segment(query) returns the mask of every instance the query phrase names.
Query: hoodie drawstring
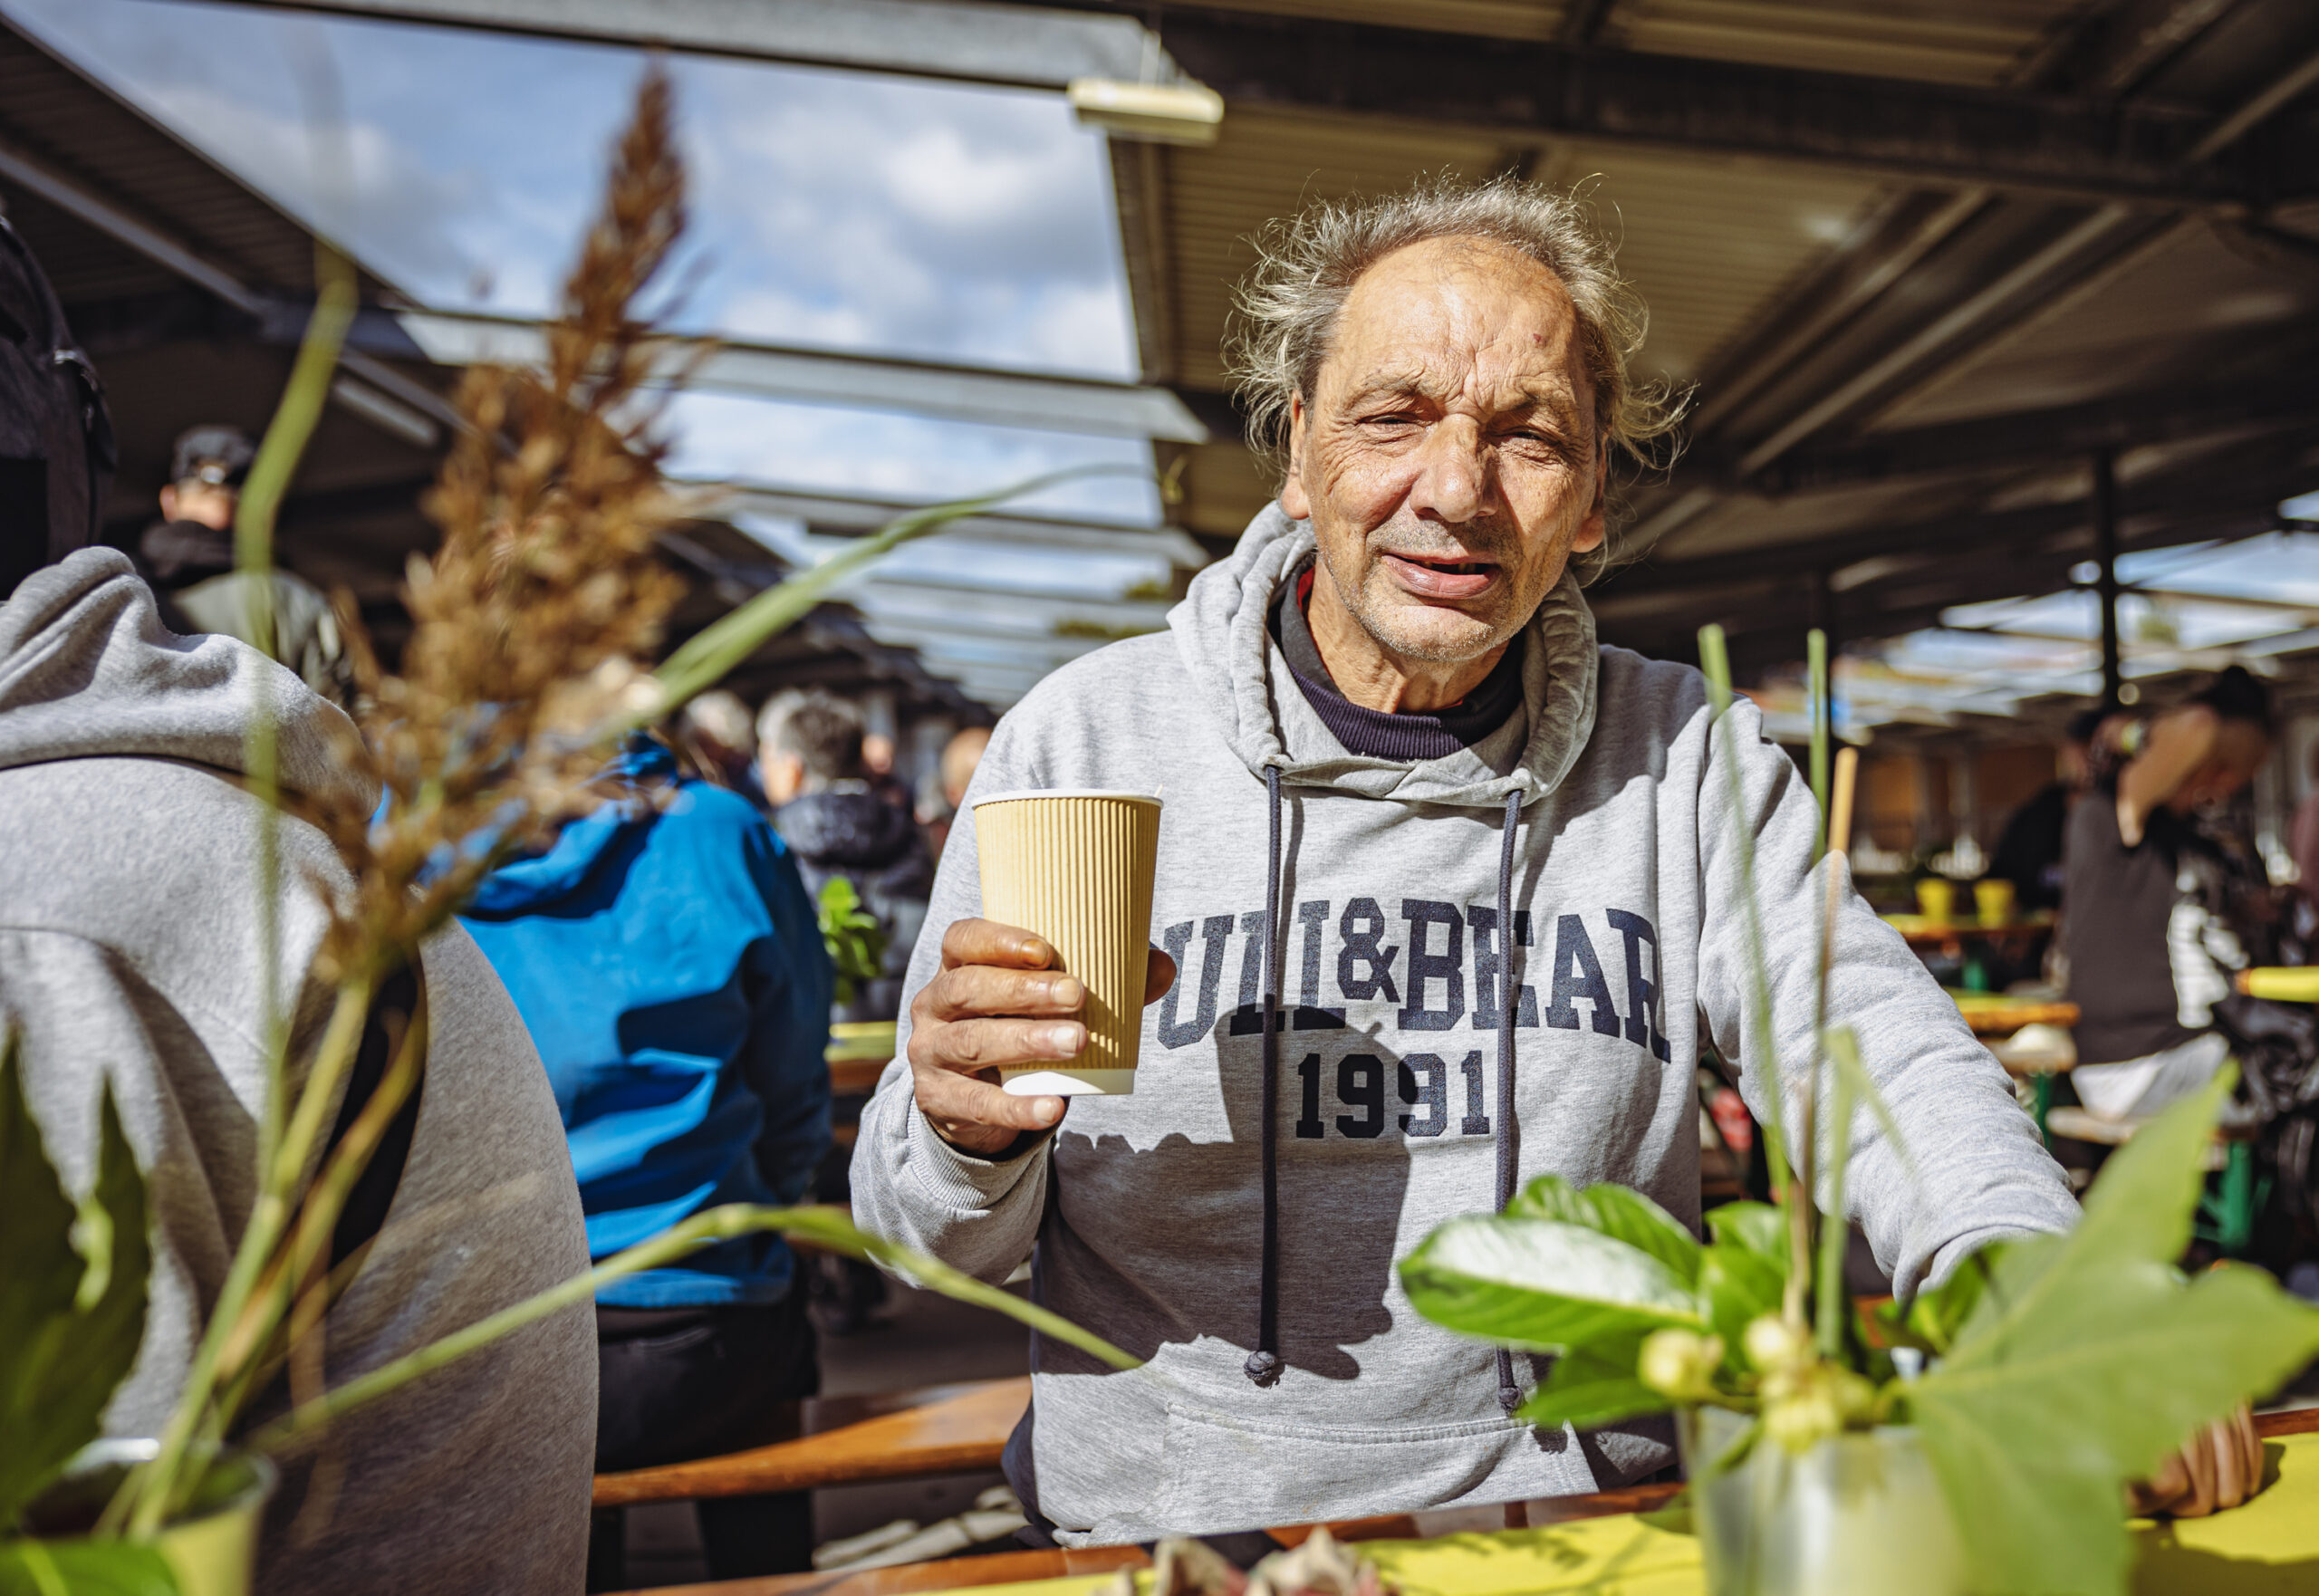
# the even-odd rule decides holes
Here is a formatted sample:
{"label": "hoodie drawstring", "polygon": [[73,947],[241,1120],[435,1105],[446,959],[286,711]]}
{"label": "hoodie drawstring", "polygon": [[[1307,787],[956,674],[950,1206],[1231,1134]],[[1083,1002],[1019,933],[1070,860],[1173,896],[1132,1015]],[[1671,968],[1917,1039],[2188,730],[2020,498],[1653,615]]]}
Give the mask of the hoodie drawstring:
{"label": "hoodie drawstring", "polygon": [[1248,1379],[1261,1387],[1275,1382],[1282,1370],[1277,1349],[1277,1295],[1278,1230],[1276,1131],[1279,995],[1283,939],[1278,914],[1282,868],[1282,804],[1278,766],[1267,764],[1265,771],[1269,812],[1267,895],[1263,928],[1268,943],[1264,966],[1261,1110],[1262,1226],[1258,1346],[1243,1365]]}
{"label": "hoodie drawstring", "polygon": [[[1269,810],[1267,885],[1265,926],[1267,947],[1264,963],[1261,1101],[1262,1229],[1257,1348],[1246,1360],[1243,1370],[1253,1383],[1265,1387],[1277,1381],[1283,1367],[1278,1352],[1278,1226],[1277,1144],[1279,998],[1285,944],[1279,915],[1283,863],[1281,783],[1277,765],[1267,765],[1264,771]],[[1516,946],[1512,914],[1513,879],[1522,795],[1516,791],[1508,793],[1502,828],[1496,913],[1498,956],[1498,1132],[1496,1154],[1495,1209],[1501,1211],[1512,1198],[1518,1168],[1515,1091],[1516,985],[1513,969]],[[1523,1401],[1508,1351],[1496,1353],[1500,1407],[1510,1415]]]}
{"label": "hoodie drawstring", "polygon": [[[1517,1127],[1515,1114],[1516,996],[1518,989],[1512,977],[1516,940],[1512,912],[1512,876],[1515,869],[1516,832],[1520,817],[1521,796],[1518,790],[1507,793],[1502,832],[1496,933],[1498,948],[1498,1015],[1499,1048],[1496,1096],[1499,1106],[1495,1210],[1502,1213],[1513,1197],[1518,1165]],[[1511,1352],[1503,1347],[1496,1351],[1497,1396],[1502,1409],[1510,1415],[1521,1405],[1522,1393],[1515,1379]]]}

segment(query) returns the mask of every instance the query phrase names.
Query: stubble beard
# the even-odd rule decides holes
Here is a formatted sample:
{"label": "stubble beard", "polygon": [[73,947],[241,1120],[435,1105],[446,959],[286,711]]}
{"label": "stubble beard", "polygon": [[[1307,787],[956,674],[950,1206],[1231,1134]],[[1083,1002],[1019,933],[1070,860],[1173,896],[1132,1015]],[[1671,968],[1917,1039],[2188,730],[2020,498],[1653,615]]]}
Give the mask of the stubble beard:
{"label": "stubble beard", "polygon": [[[1526,623],[1536,604],[1507,624],[1502,618],[1484,618],[1449,605],[1424,605],[1414,600],[1396,603],[1380,555],[1372,553],[1364,538],[1358,581],[1346,581],[1325,541],[1319,543],[1320,560],[1345,610],[1387,655],[1431,664],[1454,665],[1467,663],[1506,645]],[[1464,622],[1480,629],[1470,642],[1452,642],[1440,637],[1414,634],[1397,624],[1397,611],[1419,607],[1458,616]],[[1509,543],[1518,552],[1518,541],[1506,534],[1473,536],[1471,553],[1497,557],[1502,578],[1510,580],[1516,567],[1504,557]],[[1510,594],[1497,600],[1502,609],[1519,605]]]}

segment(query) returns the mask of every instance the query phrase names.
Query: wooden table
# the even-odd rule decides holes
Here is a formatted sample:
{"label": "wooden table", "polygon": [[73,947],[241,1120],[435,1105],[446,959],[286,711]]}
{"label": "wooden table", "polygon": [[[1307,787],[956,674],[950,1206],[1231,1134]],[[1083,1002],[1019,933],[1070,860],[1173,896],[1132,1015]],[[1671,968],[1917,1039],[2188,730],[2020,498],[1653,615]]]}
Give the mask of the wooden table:
{"label": "wooden table", "polygon": [[1989,941],[2023,941],[2051,931],[2056,923],[2051,911],[2036,911],[1998,922],[1983,921],[1976,916],[1937,918],[1916,913],[1891,913],[1881,917],[1912,946],[1933,946],[1949,949],[1968,939]]}
{"label": "wooden table", "polygon": [[[1676,1514],[1659,1515],[1679,1487],[1657,1485],[1528,1504],[1394,1515],[1330,1524],[1338,1538],[1362,1542],[1388,1580],[1409,1591],[1445,1596],[1502,1596],[1584,1591],[1596,1596],[1699,1596],[1702,1588],[1698,1543]],[[2253,1503],[2210,1518],[2138,1525],[2140,1564],[2132,1588],[2138,1596],[2279,1596],[2319,1590],[2319,1409],[2257,1417],[2276,1479]],[[643,1596],[887,1596],[971,1588],[999,1596],[1092,1596],[1117,1570],[1149,1567],[1143,1550],[1131,1546],[1080,1551],[1017,1552],[861,1572],[802,1574],[662,1589]],[[1311,1532],[1303,1526],[1267,1532],[1281,1545],[1295,1544]]]}

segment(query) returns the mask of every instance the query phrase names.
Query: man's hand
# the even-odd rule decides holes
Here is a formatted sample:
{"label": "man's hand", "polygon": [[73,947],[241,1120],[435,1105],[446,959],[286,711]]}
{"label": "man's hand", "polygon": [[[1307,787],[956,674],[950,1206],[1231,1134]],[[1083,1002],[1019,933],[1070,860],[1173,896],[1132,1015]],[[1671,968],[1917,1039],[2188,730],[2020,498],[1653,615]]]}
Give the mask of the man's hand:
{"label": "man's hand", "polygon": [[[1066,1104],[1061,1097],[1010,1097],[997,1084],[999,1068],[1069,1061],[1085,1046],[1087,1030],[1078,1017],[1087,995],[1079,979],[1055,971],[1056,953],[1049,942],[1021,929],[975,918],[952,923],[942,939],[942,971],[915,996],[908,1053],[919,1110],[947,1141],[984,1156],[1002,1152],[1026,1131],[1044,1130],[1061,1120]],[[1151,949],[1144,1003],[1154,1002],[1172,985],[1177,971],[1168,953]]]}
{"label": "man's hand", "polygon": [[2261,1488],[2264,1454],[2248,1409],[2242,1406],[2232,1417],[2202,1428],[2180,1451],[2168,1458],[2151,1480],[2129,1487],[2130,1510],[2137,1515],[2165,1514],[2177,1517],[2199,1517],[2243,1504]]}

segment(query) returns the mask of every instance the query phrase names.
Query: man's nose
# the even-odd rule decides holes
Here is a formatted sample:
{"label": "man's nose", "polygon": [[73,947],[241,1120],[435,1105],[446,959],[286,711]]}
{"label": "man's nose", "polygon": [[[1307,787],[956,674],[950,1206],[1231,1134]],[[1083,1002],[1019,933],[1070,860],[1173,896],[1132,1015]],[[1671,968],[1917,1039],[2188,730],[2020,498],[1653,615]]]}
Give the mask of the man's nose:
{"label": "man's nose", "polygon": [[1487,509],[1495,490],[1487,451],[1478,425],[1469,417],[1450,415],[1429,428],[1417,462],[1417,472],[1409,492],[1409,509],[1421,518],[1459,525],[1480,518]]}

